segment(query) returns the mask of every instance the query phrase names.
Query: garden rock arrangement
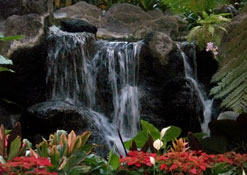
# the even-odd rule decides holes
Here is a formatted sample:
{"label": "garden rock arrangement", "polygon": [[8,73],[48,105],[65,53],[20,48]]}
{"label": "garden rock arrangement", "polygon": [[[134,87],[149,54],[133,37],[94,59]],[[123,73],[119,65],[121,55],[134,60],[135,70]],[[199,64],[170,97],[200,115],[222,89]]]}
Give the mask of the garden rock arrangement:
{"label": "garden rock arrangement", "polygon": [[[55,11],[48,21],[47,17],[49,8],[46,3],[42,1],[45,5],[40,5],[41,1],[37,1],[36,6],[29,5],[35,1],[25,2],[25,9],[33,7],[41,6],[41,11],[31,10],[26,10],[24,15],[21,16],[8,14],[4,15],[5,19],[2,22],[3,26],[0,31],[7,35],[15,35],[22,34],[26,38],[16,41],[1,43],[0,51],[3,55],[11,58],[14,62],[15,76],[5,73],[0,76],[5,82],[9,82],[1,88],[1,92],[7,92],[0,95],[24,106],[22,111],[17,113],[24,113],[23,116],[27,115],[36,116],[26,111],[27,108],[40,102],[44,102],[47,98],[45,77],[47,69],[45,62],[47,56],[46,33],[49,25],[56,24],[66,24],[63,28],[67,27],[66,31],[73,32],[78,32],[77,27],[81,25],[85,27],[84,31],[95,33],[98,39],[120,40],[135,41],[144,39],[144,44],[140,54],[139,84],[141,93],[141,97],[140,101],[142,106],[141,117],[150,121],[160,128],[165,125],[172,124],[180,126],[186,134],[187,130],[200,131],[200,121],[202,117],[203,110],[198,98],[198,94],[189,88],[192,86],[184,79],[184,64],[176,45],[176,41],[183,39],[187,33],[185,28],[186,22],[179,16],[173,16],[165,15],[158,9],[146,12],[139,7],[126,3],[113,5],[109,10],[104,11],[96,7],[85,2],[81,2]],[[217,64],[211,55],[207,53],[197,52],[197,63],[200,68],[198,72],[199,81],[203,82],[206,89],[209,88],[209,82],[211,77],[215,72],[217,68]],[[202,67],[208,67],[205,65],[209,65],[210,69],[204,70]],[[192,62],[193,56],[194,55],[187,55]],[[10,86],[17,82],[19,83],[16,87]],[[210,58],[204,63],[205,57]],[[76,119],[72,117],[71,124]],[[62,124],[65,130],[66,125]],[[110,111],[106,105],[106,110]],[[107,101],[105,98],[101,101]],[[75,114],[72,111],[71,116]]]}

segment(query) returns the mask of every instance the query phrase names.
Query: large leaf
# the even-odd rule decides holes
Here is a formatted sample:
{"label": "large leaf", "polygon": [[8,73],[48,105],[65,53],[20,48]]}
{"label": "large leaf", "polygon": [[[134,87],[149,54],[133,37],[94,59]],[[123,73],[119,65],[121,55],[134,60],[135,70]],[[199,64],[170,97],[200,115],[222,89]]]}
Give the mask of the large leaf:
{"label": "large leaf", "polygon": [[246,40],[247,32],[246,24],[246,20],[241,23],[239,27],[231,30],[231,32],[226,35],[224,40],[225,42],[221,44],[220,51],[221,49],[220,56],[219,69],[215,75],[213,76],[211,81],[217,84],[216,86],[211,89],[210,94],[217,98],[222,100],[221,106],[235,111],[236,112],[241,112],[246,111],[247,107],[247,56],[246,58],[247,52],[246,48],[247,42],[247,38]]}
{"label": "large leaf", "polygon": [[112,149],[109,154],[109,158],[108,163],[114,170],[117,170],[120,164],[120,161],[118,156],[114,153],[113,153]]}
{"label": "large leaf", "polygon": [[141,120],[141,125],[143,130],[145,130],[152,136],[154,140],[158,139],[160,136],[160,132],[155,126],[150,123],[146,122],[148,121]]}
{"label": "large leaf", "polygon": [[18,155],[19,150],[21,146],[21,141],[19,136],[18,135],[15,139],[15,140],[12,141],[10,145],[10,149],[9,153],[8,160],[12,160],[14,157]]}
{"label": "large leaf", "polygon": [[174,126],[170,126],[170,127],[166,132],[163,138],[166,142],[172,141],[179,137],[181,133],[181,129],[178,127]]}
{"label": "large leaf", "polygon": [[148,134],[147,130],[143,130],[139,132],[138,133],[138,134],[132,139],[128,141],[124,142],[124,144],[125,148],[129,150],[130,148],[130,146],[133,139],[135,141],[138,148],[144,147],[143,146],[147,140],[148,138]]}

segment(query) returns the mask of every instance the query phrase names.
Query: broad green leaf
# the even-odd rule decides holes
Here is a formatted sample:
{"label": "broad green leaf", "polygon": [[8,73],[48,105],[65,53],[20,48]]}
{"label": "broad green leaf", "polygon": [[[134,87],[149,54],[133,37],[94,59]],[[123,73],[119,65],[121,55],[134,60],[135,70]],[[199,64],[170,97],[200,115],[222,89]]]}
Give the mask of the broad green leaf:
{"label": "broad green leaf", "polygon": [[112,149],[109,154],[109,158],[108,163],[111,167],[112,165],[113,170],[117,170],[120,164],[120,161],[118,156],[114,153],[113,153]]}
{"label": "broad green leaf", "polygon": [[181,133],[181,129],[180,128],[175,126],[171,126],[166,132],[163,138],[166,142],[172,141],[179,137]]}
{"label": "broad green leaf", "polygon": [[153,138],[155,140],[159,138],[160,138],[160,131],[150,123],[146,122],[148,121],[141,120],[141,122],[142,130],[146,130]]}
{"label": "broad green leaf", "polygon": [[133,140],[135,141],[138,148],[144,147],[143,146],[147,140],[148,138],[148,134],[147,130],[143,130],[139,132],[138,133],[133,139],[132,139],[128,141],[124,142],[124,144],[125,148],[129,150],[130,149],[131,141]]}
{"label": "broad green leaf", "polygon": [[15,156],[17,156],[18,153],[21,145],[21,141],[19,136],[18,136],[11,142],[10,146],[10,150],[9,153],[8,160],[12,160]]}

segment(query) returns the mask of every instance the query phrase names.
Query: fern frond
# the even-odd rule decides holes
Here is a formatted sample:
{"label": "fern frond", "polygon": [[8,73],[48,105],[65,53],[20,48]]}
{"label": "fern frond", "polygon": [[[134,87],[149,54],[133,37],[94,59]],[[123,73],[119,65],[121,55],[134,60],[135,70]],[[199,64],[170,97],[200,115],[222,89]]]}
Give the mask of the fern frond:
{"label": "fern frond", "polygon": [[217,83],[217,85],[211,89],[210,94],[217,98],[223,99],[221,105],[222,107],[231,109],[237,112],[242,112],[247,110],[247,51],[246,47],[247,43],[247,16],[246,19],[243,19],[242,24],[240,24],[241,27],[231,29],[231,32],[225,36],[225,41],[222,45],[220,49],[222,49],[221,54],[221,59],[218,72],[212,77],[211,82]]}

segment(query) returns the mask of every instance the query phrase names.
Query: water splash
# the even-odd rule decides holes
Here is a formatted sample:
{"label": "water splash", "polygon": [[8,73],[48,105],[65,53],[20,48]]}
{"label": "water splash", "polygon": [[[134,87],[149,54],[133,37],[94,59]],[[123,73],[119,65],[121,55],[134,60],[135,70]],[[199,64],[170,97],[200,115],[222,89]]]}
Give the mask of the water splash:
{"label": "water splash", "polygon": [[[123,153],[121,142],[119,140],[117,131],[118,129],[125,140],[136,136],[138,130],[140,113],[139,98],[139,92],[137,84],[138,80],[139,62],[139,54],[142,46],[142,42],[132,42],[134,43],[122,42],[96,41],[93,35],[86,33],[70,33],[64,32],[55,27],[52,27],[48,38],[50,45],[48,52],[48,56],[47,60],[48,68],[46,80],[48,85],[51,87],[51,100],[67,100],[72,101],[78,107],[83,106],[82,115],[86,115],[92,119],[105,139],[108,146],[111,147],[115,145],[116,149],[121,153]],[[99,83],[107,82],[110,86],[113,110],[111,116],[106,117],[104,113],[98,105],[100,105],[97,98],[97,92],[101,92]],[[97,52],[93,54],[91,52],[91,47],[97,48]],[[112,122],[108,122],[110,118],[112,118]]]}
{"label": "water splash", "polygon": [[213,100],[209,99],[208,98],[205,92],[198,82],[197,73],[196,51],[196,50],[194,45],[191,45],[192,53],[193,57],[193,61],[194,69],[192,67],[189,62],[188,58],[184,51],[182,50],[183,44],[188,44],[186,43],[182,43],[181,45],[177,44],[178,49],[180,52],[183,59],[184,67],[185,79],[187,79],[192,84],[194,89],[197,93],[203,107],[203,119],[201,122],[201,128],[202,132],[207,134],[210,135],[210,131],[208,127],[208,123],[211,121],[212,111]]}

